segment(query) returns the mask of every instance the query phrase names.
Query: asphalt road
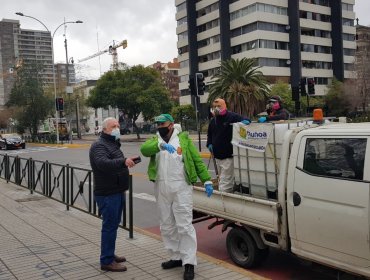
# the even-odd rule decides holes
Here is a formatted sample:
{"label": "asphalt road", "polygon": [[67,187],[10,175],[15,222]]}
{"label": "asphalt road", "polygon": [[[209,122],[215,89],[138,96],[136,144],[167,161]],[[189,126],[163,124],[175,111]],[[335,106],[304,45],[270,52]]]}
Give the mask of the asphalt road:
{"label": "asphalt road", "polygon": [[[299,280],[319,279],[323,280],[340,279],[344,280],[356,278],[354,277],[338,273],[329,269],[303,261],[287,253],[272,249],[269,256],[266,261],[262,266],[250,271],[263,277],[282,280],[290,279]],[[158,215],[153,192],[153,183],[148,181],[146,174],[149,159],[142,157],[142,162],[130,170],[133,176],[134,204],[134,225],[152,232],[159,235]],[[72,148],[49,146],[34,146],[30,144],[23,150],[12,150],[8,151],[0,150],[0,154],[17,155],[22,158],[31,158],[36,160],[53,162],[64,165],[69,164],[72,166],[90,169],[88,153],[92,138],[88,141],[74,141],[77,143],[82,144],[80,148]],[[222,234],[219,226],[210,231],[206,228],[211,221],[206,221],[195,225],[197,231],[198,243],[198,250],[206,254],[232,264],[232,262],[228,256],[225,243],[226,233]],[[139,148],[142,142],[123,142],[122,149],[126,157],[135,156],[140,155]],[[208,165],[209,159],[204,159],[205,163]],[[202,141],[203,150],[205,152],[204,141]],[[213,173],[212,166],[210,163],[210,169]]]}

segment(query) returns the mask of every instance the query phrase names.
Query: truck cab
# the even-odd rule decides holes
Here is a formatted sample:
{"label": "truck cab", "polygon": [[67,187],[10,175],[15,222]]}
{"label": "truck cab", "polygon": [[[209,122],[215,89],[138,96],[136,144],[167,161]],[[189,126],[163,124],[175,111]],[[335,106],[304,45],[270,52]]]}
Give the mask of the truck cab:
{"label": "truck cab", "polygon": [[294,140],[289,161],[287,184],[287,202],[289,235],[291,243],[291,251],[299,256],[356,273],[370,276],[370,242],[369,238],[370,230],[369,214],[370,184],[370,149],[369,145],[370,133],[370,125],[365,123],[358,124],[334,124],[305,130],[299,133]]}

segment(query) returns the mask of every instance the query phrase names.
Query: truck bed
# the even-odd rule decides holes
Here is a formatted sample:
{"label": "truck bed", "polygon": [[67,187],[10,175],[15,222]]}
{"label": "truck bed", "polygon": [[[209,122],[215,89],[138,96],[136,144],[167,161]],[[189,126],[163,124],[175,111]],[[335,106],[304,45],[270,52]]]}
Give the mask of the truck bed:
{"label": "truck bed", "polygon": [[270,232],[279,233],[279,215],[280,205],[277,201],[262,199],[240,194],[232,193],[222,193],[216,190],[214,191],[212,196],[208,198],[205,193],[204,188],[193,186],[193,206],[194,210],[210,215],[258,228]]}

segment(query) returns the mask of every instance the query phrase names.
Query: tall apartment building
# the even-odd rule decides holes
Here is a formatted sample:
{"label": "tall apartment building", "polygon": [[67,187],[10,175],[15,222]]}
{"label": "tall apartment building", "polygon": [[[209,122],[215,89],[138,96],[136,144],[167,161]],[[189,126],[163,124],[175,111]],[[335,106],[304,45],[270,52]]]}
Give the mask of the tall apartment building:
{"label": "tall apartment building", "polygon": [[148,66],[157,70],[160,72],[162,81],[165,86],[169,91],[170,95],[170,98],[174,101],[178,103],[179,101],[180,94],[179,93],[179,78],[178,73],[180,65],[177,58],[174,58],[172,62],[163,63],[159,61],[153,64]]}
{"label": "tall apartment building", "polygon": [[[210,84],[210,79],[220,67],[220,61],[232,58],[254,58],[263,73],[271,83],[281,80],[288,83],[293,87],[298,87],[301,78],[307,77],[314,78],[316,83],[316,94],[321,95],[325,94],[326,87],[334,76],[340,80],[353,77],[353,65],[356,46],[355,37],[356,31],[354,25],[355,15],[353,11],[355,0],[261,0],[257,1],[247,0],[175,0],[178,40],[177,45],[179,53],[180,99],[180,104],[189,104],[191,100],[188,89],[189,76],[197,72],[202,72],[206,78],[205,82]],[[205,102],[208,95],[201,96],[201,102]]]}
{"label": "tall apartment building", "polygon": [[3,19],[0,23],[0,109],[3,108],[9,97],[14,81],[14,74],[16,66],[27,61],[34,61],[42,63],[44,66],[44,71],[42,73],[45,83],[53,84],[52,59],[52,42],[50,32],[45,31],[22,29],[21,30],[19,20]]}
{"label": "tall apartment building", "polygon": [[[57,93],[65,92],[65,87],[68,85],[72,85],[76,83],[76,76],[75,71],[74,64],[58,63],[56,65],[55,63],[56,81]],[[67,84],[67,80],[68,78],[68,82]]]}

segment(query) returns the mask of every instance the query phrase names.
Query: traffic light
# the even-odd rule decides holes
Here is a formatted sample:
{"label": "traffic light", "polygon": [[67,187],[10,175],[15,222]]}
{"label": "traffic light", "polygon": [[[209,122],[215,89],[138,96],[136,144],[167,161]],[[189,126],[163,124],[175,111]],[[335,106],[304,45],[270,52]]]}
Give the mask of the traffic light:
{"label": "traffic light", "polygon": [[188,80],[189,86],[188,86],[190,94],[192,95],[196,95],[195,80],[193,76],[189,76],[189,82]]}
{"label": "traffic light", "polygon": [[308,78],[307,80],[308,90],[308,94],[311,95],[315,95],[315,83],[314,78]]}
{"label": "traffic light", "polygon": [[306,88],[306,78],[301,78],[300,83],[300,92],[301,96],[305,96],[307,95]]}
{"label": "traffic light", "polygon": [[205,90],[205,86],[204,77],[203,73],[196,73],[196,85],[197,93],[198,97],[200,95],[204,95]]}
{"label": "traffic light", "polygon": [[56,110],[59,111],[63,111],[64,109],[64,99],[60,97],[56,98]]}

